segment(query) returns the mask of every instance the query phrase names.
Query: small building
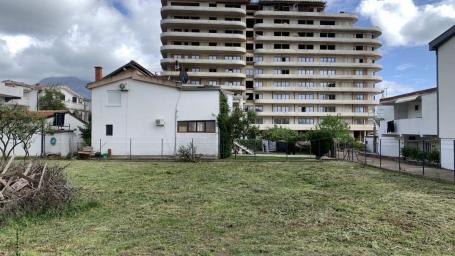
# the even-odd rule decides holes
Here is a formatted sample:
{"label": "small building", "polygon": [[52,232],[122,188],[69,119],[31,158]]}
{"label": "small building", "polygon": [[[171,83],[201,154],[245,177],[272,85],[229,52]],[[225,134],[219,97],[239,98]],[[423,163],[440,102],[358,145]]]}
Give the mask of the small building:
{"label": "small building", "polygon": [[38,95],[38,91],[33,87],[35,86],[30,85],[20,82],[9,80],[5,80],[7,81],[0,82],[0,104],[15,105],[22,106],[31,111],[36,111],[37,109]]}
{"label": "small building", "polygon": [[413,148],[418,148],[426,151],[439,150],[437,140],[437,111],[436,107],[437,103],[437,88],[428,89],[386,98],[380,99],[380,105],[377,109],[377,115],[380,121],[380,125],[378,129],[378,133],[382,148],[381,153],[385,156],[398,157],[400,153],[401,148],[405,146]]}
{"label": "small building", "polygon": [[455,102],[454,103],[455,90],[455,25],[441,35],[432,41],[429,45],[431,51],[436,51],[437,65],[437,123],[438,135],[441,140],[441,164],[443,168],[454,170],[455,163],[454,159],[455,155],[455,116],[454,112]]}
{"label": "small building", "polygon": [[[46,127],[44,137],[42,131],[34,135],[30,141],[29,156],[54,155],[65,157],[75,153],[82,147],[83,141],[81,137],[81,133],[78,127],[85,127],[86,123],[67,110],[61,110],[57,111],[34,111],[32,112],[45,119]],[[20,147],[16,147],[13,152],[14,155],[19,156],[25,156],[25,151]]]}
{"label": "small building", "polygon": [[150,72],[136,62],[132,61],[103,77],[101,68],[97,66],[95,74],[96,80],[86,86],[92,91],[92,145],[95,151],[103,153],[110,152],[113,157],[140,157],[175,156],[179,147],[188,145],[193,142],[197,154],[202,154],[208,157],[219,157],[219,132],[216,121],[220,110],[220,88],[216,86],[183,86],[178,83],[167,80]]}

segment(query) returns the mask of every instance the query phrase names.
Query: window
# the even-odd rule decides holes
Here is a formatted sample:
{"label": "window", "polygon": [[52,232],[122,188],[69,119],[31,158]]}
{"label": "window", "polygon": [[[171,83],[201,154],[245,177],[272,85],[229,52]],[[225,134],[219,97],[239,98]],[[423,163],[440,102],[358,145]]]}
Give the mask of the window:
{"label": "window", "polygon": [[334,63],[336,62],[336,58],[334,57],[321,57],[320,60],[320,62],[329,63]]}
{"label": "window", "polygon": [[296,97],[296,99],[303,100],[313,100],[314,98],[314,94],[297,94]]}
{"label": "window", "polygon": [[273,87],[290,87],[290,82],[286,81],[277,81],[272,83]]}
{"label": "window", "polygon": [[255,56],[254,58],[256,63],[260,63],[263,62],[263,57],[261,56]]}
{"label": "window", "polygon": [[263,124],[263,118],[256,118],[256,124]]}
{"label": "window", "polygon": [[216,72],[217,72],[217,69],[209,69],[209,72],[213,72],[211,73]]}
{"label": "window", "polygon": [[301,75],[312,75],[314,74],[314,70],[302,69],[298,69],[298,74]]}
{"label": "window", "polygon": [[310,106],[301,106],[303,107],[298,107],[298,110],[300,110],[300,112],[304,112],[308,113],[310,112],[314,112],[314,107]]}
{"label": "window", "polygon": [[362,46],[355,46],[354,50],[355,49],[357,51],[363,51],[364,49],[364,47]]}
{"label": "window", "polygon": [[286,37],[290,36],[290,33],[288,32],[274,32],[274,36],[279,37],[283,36]]}
{"label": "window", "polygon": [[298,32],[298,36],[301,37],[314,37],[314,33],[310,32]]}
{"label": "window", "polygon": [[363,107],[355,107],[354,110],[355,113],[364,113],[365,112],[365,108]]}
{"label": "window", "polygon": [[323,76],[329,76],[336,75],[336,70],[320,70],[320,75]]}
{"label": "window", "polygon": [[323,100],[334,100],[336,99],[336,95],[332,95],[328,94],[330,95],[320,95],[320,99]]}
{"label": "window", "polygon": [[314,21],[312,20],[298,20],[298,24],[307,25],[314,25]]}
{"label": "window", "polygon": [[249,38],[253,38],[254,36],[254,31],[246,31],[246,37]]}
{"label": "window", "polygon": [[73,103],[77,103],[77,97],[72,97],[72,101]]}
{"label": "window", "polygon": [[217,58],[217,56],[209,56],[208,59],[211,60],[216,60]]}
{"label": "window", "polygon": [[287,75],[289,74],[289,70],[275,69],[273,70],[273,74],[278,75]]}
{"label": "window", "polygon": [[181,133],[214,133],[216,132],[215,121],[179,121],[178,124],[178,132]]}
{"label": "window", "polygon": [[277,24],[290,24],[289,20],[287,19],[274,19],[274,23]]}
{"label": "window", "polygon": [[273,57],[273,62],[290,62],[290,57],[284,57],[277,56]]}
{"label": "window", "polygon": [[246,88],[249,89],[253,89],[254,85],[254,82],[252,81],[246,81]]}
{"label": "window", "polygon": [[334,88],[336,87],[336,83],[330,82],[321,82],[320,85],[320,87],[327,88]]}
{"label": "window", "polygon": [[57,126],[61,127],[65,125],[65,113],[54,113],[53,124],[53,126]]}
{"label": "window", "polygon": [[334,45],[320,45],[320,50],[336,50],[336,46]]}
{"label": "window", "polygon": [[364,38],[364,35],[362,34],[356,34],[356,38],[360,38],[358,39]]}
{"label": "window", "polygon": [[355,99],[358,100],[364,100],[365,98],[366,97],[362,94],[357,94],[356,96],[355,94]]}
{"label": "window", "polygon": [[111,124],[107,124],[106,127],[106,136],[113,136],[113,125]]}
{"label": "window", "polygon": [[208,80],[208,85],[211,86],[217,86],[217,81],[214,81],[210,80],[209,82]]}
{"label": "window", "polygon": [[259,81],[255,81],[254,87],[256,88],[260,88],[263,87],[263,83]]}
{"label": "window", "polygon": [[119,91],[107,91],[107,105],[110,106],[121,106],[121,92]]}
{"label": "window", "polygon": [[273,93],[272,98],[275,100],[288,100],[290,99],[290,95],[286,93]]}
{"label": "window", "polygon": [[361,76],[365,75],[365,74],[364,70],[356,70],[355,73],[356,76]]}
{"label": "window", "polygon": [[217,46],[217,43],[215,42],[209,42],[209,46]]}
{"label": "window", "polygon": [[196,67],[193,67],[191,71],[192,72],[200,72],[200,68]]}
{"label": "window", "polygon": [[256,75],[260,75],[263,74],[263,69],[256,69],[255,72]]}
{"label": "window", "polygon": [[314,45],[309,45],[299,44],[298,47],[298,49],[303,49],[310,50],[314,49]]}
{"label": "window", "polygon": [[298,87],[303,87],[310,88],[314,87],[314,82],[298,82],[294,85]]}
{"label": "window", "polygon": [[262,49],[263,48],[263,44],[256,44],[255,48],[256,46],[256,49]]}
{"label": "window", "polygon": [[255,99],[258,100],[263,99],[263,95],[261,92],[260,94],[258,93],[256,94],[255,95]]}
{"label": "window", "polygon": [[209,33],[217,33],[217,30],[209,30]]}
{"label": "window", "polygon": [[320,25],[327,25],[331,26],[335,25],[335,21],[327,20],[321,20],[320,23]]}
{"label": "window", "polygon": [[354,87],[357,88],[364,88],[365,87],[364,83],[360,82],[358,82],[354,84]]}
{"label": "window", "polygon": [[246,72],[246,76],[251,77],[254,75],[254,70],[252,69],[247,69],[245,70]]}
{"label": "window", "polygon": [[255,107],[255,112],[263,112],[263,106],[257,105]]}
{"label": "window", "polygon": [[298,124],[309,125],[315,124],[314,123],[314,119],[312,118],[298,118]]}
{"label": "window", "polygon": [[415,111],[419,111],[419,105],[415,105],[414,107]]}
{"label": "window", "polygon": [[336,37],[335,33],[320,33],[320,37],[323,38],[334,38]]}
{"label": "window", "polygon": [[336,107],[332,106],[329,106],[325,107],[320,107],[320,112],[327,113],[332,113],[336,112]]}
{"label": "window", "polygon": [[288,118],[274,118],[273,121],[274,124],[290,124],[290,119]]}
{"label": "window", "polygon": [[250,43],[247,43],[246,46],[246,50],[253,50],[254,48],[254,44]]}
{"label": "window", "polygon": [[291,48],[289,46],[289,44],[274,44],[274,49],[287,49]]}
{"label": "window", "polygon": [[314,62],[314,58],[312,57],[299,57],[298,60],[299,63],[301,63]]}
{"label": "window", "polygon": [[290,108],[289,106],[273,106],[273,112],[289,112]]}

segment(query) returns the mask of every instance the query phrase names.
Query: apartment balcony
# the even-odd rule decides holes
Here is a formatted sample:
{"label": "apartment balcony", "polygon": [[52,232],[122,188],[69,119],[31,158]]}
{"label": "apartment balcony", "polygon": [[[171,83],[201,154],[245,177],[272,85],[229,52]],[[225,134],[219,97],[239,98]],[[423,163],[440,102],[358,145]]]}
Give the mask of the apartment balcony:
{"label": "apartment balcony", "polygon": [[363,117],[365,118],[374,117],[374,114],[370,113],[365,113],[343,112],[329,113],[323,112],[256,112],[257,117],[323,117],[337,115],[343,117]]}
{"label": "apartment balcony", "polygon": [[343,50],[312,50],[290,49],[256,49],[254,54],[271,54],[275,55],[276,54],[281,55],[279,54],[296,55],[304,55],[311,56],[315,55],[332,56],[346,56],[361,57],[359,56],[372,57],[378,59],[382,57],[380,53],[376,51],[365,51]]}
{"label": "apartment balcony", "polygon": [[0,83],[0,97],[14,98],[18,99],[23,97],[24,89],[20,87],[18,87],[8,86],[3,83]]}
{"label": "apartment balcony", "polygon": [[243,34],[238,34],[216,33],[206,33],[184,32],[162,32],[161,35],[161,39],[164,43],[167,40],[191,40],[204,41],[208,41],[215,42],[213,41],[224,42],[245,42],[247,37]]}
{"label": "apartment balcony", "polygon": [[363,93],[380,94],[382,91],[382,89],[376,88],[365,88],[345,87],[261,87],[253,89],[256,92],[352,92]]}
{"label": "apartment balcony", "polygon": [[330,43],[353,44],[357,44],[370,45],[378,47],[382,46],[381,41],[377,39],[363,38],[363,39],[343,37],[328,38],[322,37],[307,37],[285,36],[258,36],[255,38],[256,42],[303,42],[307,43],[313,42],[317,43],[321,42],[326,43]]}
{"label": "apartment balcony", "polygon": [[162,17],[166,17],[169,15],[182,15],[180,14],[189,15],[187,14],[194,15],[199,15],[222,16],[227,16],[242,17],[246,16],[246,10],[242,8],[231,8],[219,7],[197,6],[163,6],[161,9],[161,13]]}
{"label": "apartment balcony", "polygon": [[376,70],[382,70],[382,65],[373,63],[360,63],[338,62],[334,63],[318,62],[268,62],[265,61],[261,62],[257,62],[253,65],[256,67],[322,67],[326,68],[330,67],[339,68],[366,68]]}
{"label": "apartment balcony", "polygon": [[348,13],[337,13],[315,12],[309,12],[287,11],[280,11],[266,10],[262,10],[260,11],[255,12],[255,17],[280,17],[297,18],[301,19],[305,18],[314,19],[328,19],[345,20],[349,20],[355,23],[358,19],[356,15]]}
{"label": "apartment balcony", "polygon": [[409,119],[404,119],[394,120],[395,130],[395,132],[388,134],[407,135],[418,135],[422,136],[427,135],[437,135],[437,124],[433,122],[429,122],[423,118],[407,118]]}
{"label": "apartment balcony", "polygon": [[198,19],[200,20],[186,19],[162,19],[161,22],[161,27],[164,32],[168,28],[174,27],[177,28],[208,28],[213,29],[217,28],[236,29],[246,29],[246,23],[242,21],[236,21],[214,20],[204,20]]}
{"label": "apartment balcony", "polygon": [[268,104],[287,105],[291,104],[302,105],[302,104],[309,105],[369,105],[374,106],[379,105],[379,101],[371,100],[322,100],[316,99],[312,100],[300,99],[279,100],[273,99],[259,99],[254,101],[257,104]]}
{"label": "apartment balcony", "polygon": [[[221,85],[221,89],[229,91],[237,91],[242,92],[246,91],[246,87],[244,86],[233,86],[225,85]],[[240,97],[244,98],[241,96],[238,97],[233,99],[236,100],[240,100],[239,97]]]}
{"label": "apartment balcony", "polygon": [[[316,127],[316,125],[311,125],[291,124],[284,125],[268,124],[262,124],[260,125],[256,125],[258,126],[260,130],[267,130],[275,127],[276,126],[284,128],[286,128],[294,130],[314,130]],[[350,125],[350,130],[353,131],[373,131],[374,128],[373,125]]]}
{"label": "apartment balcony", "polygon": [[246,53],[246,49],[242,47],[233,47],[211,46],[201,46],[181,45],[164,45],[166,46],[161,46],[161,51],[163,54],[170,53],[180,53],[184,54],[184,53],[188,54],[199,53],[215,53],[238,54],[242,54]]}
{"label": "apartment balcony", "polygon": [[218,59],[214,60],[208,59],[180,59],[166,58],[161,60],[161,64],[164,65],[175,65],[176,60],[177,61],[181,64],[191,66],[195,65],[200,66],[229,66],[236,67],[243,66],[247,65],[245,60],[230,60]]}
{"label": "apartment balcony", "polygon": [[287,75],[279,74],[261,74],[259,75],[254,75],[255,79],[280,79],[278,80],[292,79],[305,80],[303,79],[310,80],[314,80],[337,81],[365,81],[380,82],[382,81],[382,77],[376,76],[372,76],[368,75],[364,76],[350,75],[332,75],[328,76],[322,75],[305,75],[291,74]]}
{"label": "apartment balcony", "polygon": [[310,31],[340,31],[356,33],[373,33],[378,36],[382,34],[381,28],[377,27],[358,27],[346,25],[344,26],[334,25],[336,26],[314,25],[290,24],[286,24],[264,23],[259,23],[254,26],[255,30],[271,30],[278,31],[282,30],[291,31],[303,31],[301,30]]}
{"label": "apartment balcony", "polygon": [[[245,79],[246,75],[243,73],[220,72],[188,72],[188,76],[191,78],[236,78]],[[173,71],[164,71],[163,73],[162,71],[162,76],[166,76],[177,77],[179,76],[179,72]]]}

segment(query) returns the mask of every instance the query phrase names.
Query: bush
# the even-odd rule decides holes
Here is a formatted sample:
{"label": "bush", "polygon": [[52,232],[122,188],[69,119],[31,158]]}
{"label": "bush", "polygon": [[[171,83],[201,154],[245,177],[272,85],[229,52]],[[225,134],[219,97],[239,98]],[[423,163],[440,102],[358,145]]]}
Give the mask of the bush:
{"label": "bush", "polygon": [[[59,212],[63,211],[74,199],[76,192],[74,188],[69,182],[64,172],[64,167],[58,166],[59,165],[51,166],[48,165],[44,174],[41,187],[40,189],[33,189],[27,186],[14,194],[16,195],[2,202],[0,201],[0,223],[8,217],[20,217],[29,214],[38,214],[48,212],[50,211]],[[40,162],[35,162],[32,166],[29,177],[34,177],[31,185],[33,188],[37,188],[40,180],[41,173],[44,167],[44,163]],[[7,173],[19,172],[23,172],[27,167],[25,162],[14,166]],[[0,166],[2,166],[1,161]]]}
{"label": "bush", "polygon": [[406,146],[402,148],[401,151],[402,156],[406,159],[406,158],[410,158],[412,154],[412,148]]}
{"label": "bush", "polygon": [[294,142],[298,140],[299,138],[299,134],[295,131],[287,128],[275,127],[264,132],[264,136],[263,137],[268,140],[275,141],[279,141]]}
{"label": "bush", "polygon": [[440,152],[436,150],[434,150],[432,151],[427,153],[427,160],[432,163],[439,163],[440,161]]}
{"label": "bush", "polygon": [[310,131],[306,134],[307,138],[311,143],[311,150],[312,154],[316,155],[317,159],[319,159],[323,156],[330,152],[330,151],[333,147],[333,139],[330,132],[323,130],[313,130],[311,131]]}
{"label": "bush", "polygon": [[180,161],[185,162],[197,162],[200,160],[201,156],[196,153],[196,148],[193,143],[192,141],[189,145],[185,146],[183,145],[179,147],[178,152],[178,157]]}

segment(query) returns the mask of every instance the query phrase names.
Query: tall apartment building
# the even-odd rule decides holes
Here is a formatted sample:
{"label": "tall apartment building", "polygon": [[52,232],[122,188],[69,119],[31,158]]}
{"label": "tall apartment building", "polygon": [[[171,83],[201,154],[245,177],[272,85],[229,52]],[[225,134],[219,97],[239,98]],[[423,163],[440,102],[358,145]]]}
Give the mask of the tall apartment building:
{"label": "tall apartment building", "polygon": [[353,135],[360,139],[373,128],[374,107],[379,103],[373,97],[382,91],[374,86],[382,79],[375,74],[382,68],[375,62],[382,57],[376,50],[382,45],[378,38],[381,34],[380,28],[365,28],[353,26],[358,19],[355,15],[344,13],[324,13],[325,2],[318,0],[258,0],[253,3],[248,0],[217,1],[213,0],[162,0],[162,35],[162,61],[163,75],[178,81],[178,66],[187,70],[190,80],[188,85],[216,85],[235,93],[235,105],[257,112],[259,128],[266,129],[277,125],[300,131],[310,130],[326,115],[340,115],[350,124]]}

